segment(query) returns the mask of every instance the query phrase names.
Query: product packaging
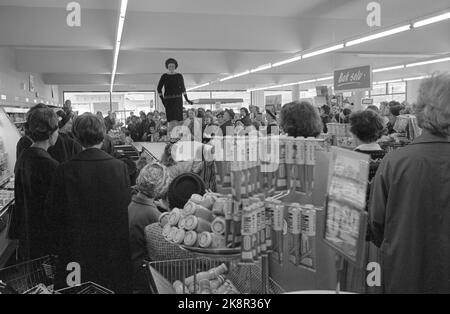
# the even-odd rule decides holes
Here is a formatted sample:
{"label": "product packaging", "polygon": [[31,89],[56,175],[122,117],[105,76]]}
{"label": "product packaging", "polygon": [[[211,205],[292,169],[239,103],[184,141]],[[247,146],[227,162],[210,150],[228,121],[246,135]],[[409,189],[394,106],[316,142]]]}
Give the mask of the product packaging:
{"label": "product packaging", "polygon": [[297,266],[300,264],[301,256],[300,252],[301,248],[300,249],[301,243],[301,216],[302,218],[301,212],[302,212],[300,204],[295,203],[288,206],[288,243],[289,261],[293,264]]}
{"label": "product packaging", "polygon": [[301,212],[301,258],[300,265],[310,270],[315,271],[316,267],[316,210],[313,205],[303,205]]}

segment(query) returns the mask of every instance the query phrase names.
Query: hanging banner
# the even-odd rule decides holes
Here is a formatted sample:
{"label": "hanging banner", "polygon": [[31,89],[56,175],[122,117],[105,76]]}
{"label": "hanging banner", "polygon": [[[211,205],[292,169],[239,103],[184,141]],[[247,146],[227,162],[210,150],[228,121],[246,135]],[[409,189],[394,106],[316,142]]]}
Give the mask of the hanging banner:
{"label": "hanging banner", "polygon": [[372,90],[372,71],[371,66],[361,66],[363,67],[358,67],[341,70],[334,71],[334,88],[335,92],[340,91],[368,90]]}

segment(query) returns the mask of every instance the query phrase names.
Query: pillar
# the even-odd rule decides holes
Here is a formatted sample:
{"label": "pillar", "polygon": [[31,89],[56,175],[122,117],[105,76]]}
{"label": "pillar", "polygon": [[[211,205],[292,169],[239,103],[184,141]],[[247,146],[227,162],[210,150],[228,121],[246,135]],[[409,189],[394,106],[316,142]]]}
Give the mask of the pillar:
{"label": "pillar", "polygon": [[255,106],[259,107],[260,111],[260,112],[264,112],[265,108],[265,100],[264,91],[262,90],[260,91],[255,91],[251,92],[251,101],[253,106]]}
{"label": "pillar", "polygon": [[300,85],[297,84],[292,87],[292,101],[299,101],[300,99]]}

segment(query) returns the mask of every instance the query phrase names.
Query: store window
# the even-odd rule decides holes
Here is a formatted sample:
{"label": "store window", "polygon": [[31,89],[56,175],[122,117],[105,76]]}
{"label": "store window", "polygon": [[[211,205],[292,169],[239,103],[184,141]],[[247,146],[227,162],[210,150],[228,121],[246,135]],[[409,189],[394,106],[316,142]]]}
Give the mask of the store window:
{"label": "store window", "polygon": [[368,96],[374,100],[374,105],[379,107],[382,102],[388,102],[393,101],[404,102],[406,99],[406,82],[398,82],[396,83],[391,83],[374,85]]}
{"label": "store window", "polygon": [[138,116],[141,111],[147,113],[155,110],[156,96],[156,92],[115,92],[111,94],[111,100],[109,92],[64,92],[64,101],[68,99],[72,101],[72,110],[80,114],[87,112],[90,112],[94,114],[101,112],[103,116],[106,116],[110,110],[116,112],[118,120],[124,122],[131,112]]}
{"label": "store window", "polygon": [[292,102],[292,91],[265,91],[264,94],[265,98],[267,96],[274,96],[281,95],[282,97],[282,105]]}
{"label": "store window", "polygon": [[242,91],[212,91],[212,98],[238,98],[243,99],[243,103],[224,104],[220,106],[222,107],[220,108],[228,108],[233,110],[237,112],[240,108],[244,107],[248,108],[251,104],[251,94],[250,92]]}

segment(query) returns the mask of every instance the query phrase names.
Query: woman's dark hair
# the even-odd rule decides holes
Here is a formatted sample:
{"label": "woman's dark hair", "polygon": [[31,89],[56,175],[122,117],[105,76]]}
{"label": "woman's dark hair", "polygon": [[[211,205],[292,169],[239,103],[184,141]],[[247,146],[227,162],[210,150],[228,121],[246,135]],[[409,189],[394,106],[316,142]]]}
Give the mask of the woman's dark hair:
{"label": "woman's dark hair", "polygon": [[38,109],[47,108],[48,108],[48,106],[42,103],[40,103],[30,108],[26,114],[26,118],[25,116],[26,121],[24,124],[25,133],[28,137],[29,135],[29,118],[32,113],[33,112]]}
{"label": "woman's dark hair", "polygon": [[197,114],[197,118],[201,118],[203,119],[206,115],[205,111],[201,110],[198,110]]}
{"label": "woman's dark hair", "polygon": [[54,111],[46,106],[42,107],[35,108],[30,112],[27,118],[28,124],[28,134],[32,140],[36,142],[48,140],[53,133],[58,129],[58,120],[56,115]]}
{"label": "woman's dark hair", "polygon": [[395,101],[391,101],[389,104],[390,111],[392,115],[396,117],[399,116],[401,111],[404,107],[399,102]]}
{"label": "woman's dark hair", "polygon": [[353,113],[350,117],[350,125],[351,123],[350,131],[361,141],[365,143],[372,143],[377,141],[382,136],[384,129],[383,120],[380,115],[370,109],[365,111],[360,111]]}
{"label": "woman's dark hair", "polygon": [[58,124],[58,125],[60,129],[64,127],[70,119],[70,116],[66,114],[63,110],[60,110],[56,112],[57,116],[61,118],[61,119]]}
{"label": "woman's dark hair", "polygon": [[309,103],[304,101],[300,102],[296,101],[296,102],[289,103],[284,105],[281,111],[281,127],[289,136],[298,137],[316,137],[321,134],[323,128],[321,120],[319,115],[316,109]]}
{"label": "woman's dark hair", "polygon": [[366,110],[371,110],[377,113],[378,115],[380,112],[380,111],[377,106],[373,105],[369,105]]}
{"label": "woman's dark hair", "polygon": [[243,107],[239,109],[242,110],[245,112],[245,116],[248,116],[249,114],[249,112],[247,108]]}
{"label": "woman's dark hair", "polygon": [[329,106],[327,105],[323,105],[321,108],[323,111],[325,115],[330,115],[331,110]]}
{"label": "woman's dark hair", "polygon": [[79,142],[84,148],[88,148],[100,144],[104,140],[105,132],[105,124],[101,121],[99,117],[90,113],[85,113],[82,115],[77,117],[74,122],[73,127],[73,132],[75,136]]}
{"label": "woman's dark hair", "polygon": [[178,63],[175,59],[171,58],[167,59],[165,62],[165,66],[167,70],[169,65],[170,64],[175,64],[175,68],[177,69],[178,67]]}
{"label": "woman's dark hair", "polygon": [[350,116],[352,113],[351,109],[346,108],[346,109],[343,110],[343,115],[346,116]]}

